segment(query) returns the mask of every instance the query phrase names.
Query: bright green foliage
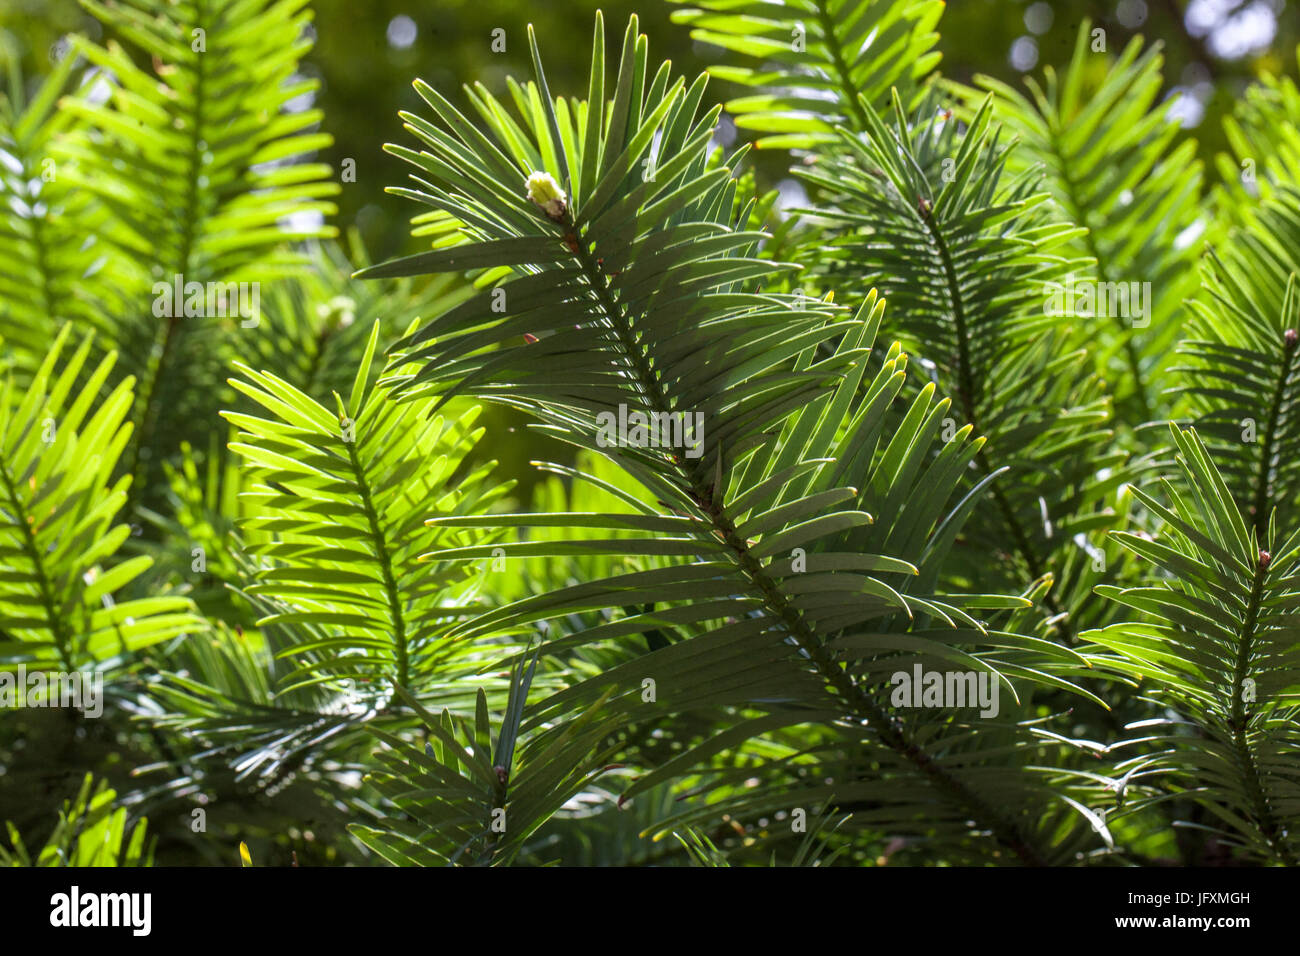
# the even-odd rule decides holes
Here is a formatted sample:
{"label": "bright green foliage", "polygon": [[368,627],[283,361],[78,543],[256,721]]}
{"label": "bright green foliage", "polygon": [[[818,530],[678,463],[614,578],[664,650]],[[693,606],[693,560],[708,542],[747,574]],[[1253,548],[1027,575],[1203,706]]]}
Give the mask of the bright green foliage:
{"label": "bright green foliage", "polygon": [[[1252,84],[1235,103],[1233,112],[1224,121],[1224,129],[1232,149],[1232,155],[1221,154],[1216,160],[1221,179],[1214,192],[1214,211],[1225,223],[1246,224],[1253,220],[1254,198],[1270,198],[1278,187],[1285,184],[1300,185],[1300,133],[1296,125],[1300,118],[1300,89],[1292,77],[1265,73],[1257,84]],[[1299,48],[1294,59],[1300,64]]]}
{"label": "bright green foliage", "polygon": [[[0,111],[0,370],[0,679],[22,667],[96,672],[109,679],[103,721],[31,707],[0,720],[3,794],[15,793],[6,863],[149,863],[150,854],[108,785],[84,785],[43,852],[28,854],[17,832],[40,832],[46,769],[22,752],[81,754],[156,826],[215,803],[213,827],[169,830],[162,845],[199,862],[437,865],[1111,865],[1299,862],[1300,607],[1300,259],[1294,81],[1268,77],[1241,98],[1218,182],[1193,161],[1197,143],[1169,120],[1160,47],[1138,40],[1108,55],[1083,23],[1069,65],[1021,88],[935,77],[941,3],[930,0],[700,0],[674,17],[721,56],[713,76],[750,88],[726,107],[765,149],[786,157],[808,200],[792,210],[725,140],[711,83],[655,61],[635,16],[610,46],[598,13],[584,90],[551,90],[559,49],[529,28],[531,77],[444,91],[417,79],[420,109],[400,114],[410,142],[386,148],[409,166],[416,253],[374,265],[356,237],[336,245],[324,127],[298,60],[311,48],[307,0],[85,1],[111,29],[29,88],[11,71]],[[157,314],[153,284],[180,274],[189,282],[259,282],[258,316]],[[1065,288],[1150,284],[1129,314],[1072,307]],[[547,453],[531,486],[508,463],[523,430]],[[1237,181],[1238,160],[1255,156],[1255,180]]]}
{"label": "bright green foliage", "polygon": [[348,399],[336,395],[332,412],[278,378],[236,365],[246,379],[232,384],[276,416],[275,421],[228,412],[225,416],[244,433],[231,447],[257,468],[252,486],[244,495],[253,505],[240,527],[250,536],[249,554],[263,563],[247,593],[280,601],[287,609],[264,617],[258,626],[290,624],[316,628],[329,635],[291,649],[302,665],[289,684],[344,678],[382,681],[375,694],[411,687],[413,672],[431,673],[457,653],[442,636],[454,616],[445,609],[442,592],[472,580],[465,564],[418,565],[417,557],[440,542],[425,526],[426,518],[481,513],[508,489],[483,483],[489,464],[449,482],[482,431],[472,432],[473,410],[448,423],[417,404],[388,402],[387,390],[366,385],[379,331],[375,325]]}
{"label": "bright green foliage", "polygon": [[[131,429],[125,422],[131,403],[130,380],[124,381],[101,403],[93,400],[112,369],[112,355],[93,368],[86,366],[91,344],[88,338],[66,360],[62,352],[71,331],[66,326],[25,390],[9,377],[0,393],[0,518],[0,655],[40,667],[66,670],[102,666],[118,657],[179,634],[194,622],[184,598],[156,596],[116,603],[116,593],[150,566],[147,556],[123,560],[117,556],[131,532],[129,526],[112,523],[126,496],[127,477],[113,478],[115,468]],[[75,388],[84,370],[84,387]]]}
{"label": "bright green foliage", "polygon": [[[321,225],[286,226],[334,212],[326,197],[337,191],[324,164],[300,161],[302,155],[330,144],[329,135],[311,130],[322,117],[313,109],[289,110],[288,103],[313,91],[315,81],[295,77],[298,61],[311,46],[301,35],[310,18],[303,0],[192,0],[180,3],[140,0],[110,5],[84,0],[86,9],[115,27],[133,48],[76,40],[75,52],[114,76],[107,103],[99,103],[95,86],[65,104],[82,133],[62,142],[63,178],[98,202],[93,238],[112,275],[111,294],[95,306],[112,318],[113,337],[137,378],[137,430],[126,461],[136,479],[138,499],[160,475],[151,463],[180,444],[175,422],[215,414],[224,340],[250,333],[259,320],[235,311],[234,291],[226,288],[195,315],[183,302],[160,300],[159,283],[223,283],[266,283],[300,269],[305,257],[287,244],[293,240],[332,235],[335,229]],[[152,74],[139,67],[137,57],[154,61]]]}
{"label": "bright green foliage", "polygon": [[942,0],[799,0],[782,4],[729,0],[703,0],[698,6],[675,12],[673,19],[691,26],[693,39],[725,48],[748,66],[722,65],[709,71],[717,78],[757,88],[758,93],[729,100],[727,110],[737,116],[737,126],[765,134],[757,141],[760,148],[806,148],[833,142],[837,125],[862,130],[868,122],[859,101],[882,106],[893,86],[907,90],[937,65],[941,55],[932,49],[939,37],[934,28],[943,12]]}
{"label": "bright green foliage", "polygon": [[93,777],[87,774],[75,799],[65,802],[54,830],[41,848],[33,856],[11,824],[7,827],[12,849],[0,844],[0,866],[23,867],[127,867],[152,865],[155,840],[147,840],[147,821],[142,818],[128,827],[127,809],[116,805],[117,795],[102,779],[92,789]]}
{"label": "bright green foliage", "polygon": [[85,218],[93,211],[86,196],[68,188],[68,176],[59,177],[59,161],[50,148],[64,137],[73,121],[72,113],[57,109],[58,98],[71,86],[77,59],[65,57],[29,100],[24,99],[24,78],[15,72],[10,76],[8,92],[0,95],[0,147],[12,160],[0,164],[0,200],[8,212],[0,227],[0,285],[5,306],[0,311],[0,335],[9,345],[4,362],[28,373],[40,364],[61,323],[71,318],[94,324],[97,312],[91,303],[106,294],[103,272],[95,267],[98,250],[84,241]]}
{"label": "bright green foliage", "polygon": [[418,563],[421,553],[444,542],[469,543],[481,535],[440,536],[424,526],[430,515],[481,514],[510,488],[486,482],[491,462],[464,471],[465,457],[483,432],[472,428],[477,408],[450,420],[428,415],[429,403],[397,404],[373,384],[370,367],[380,332],[375,324],[347,399],[335,393],[332,411],[274,375],[234,365],[243,378],[232,383],[273,418],[226,412],[239,432],[231,446],[250,466],[240,495],[240,516],[233,529],[243,543],[240,596],[257,610],[264,647],[226,640],[198,644],[185,673],[172,673],[155,691],[167,700],[169,725],[197,729],[241,753],[236,762],[243,773],[271,774],[328,738],[336,743],[371,721],[401,719],[399,694],[440,697],[463,695],[455,686],[483,657],[472,646],[453,642],[448,633],[464,607],[473,607],[478,568],[461,561],[434,565]]}

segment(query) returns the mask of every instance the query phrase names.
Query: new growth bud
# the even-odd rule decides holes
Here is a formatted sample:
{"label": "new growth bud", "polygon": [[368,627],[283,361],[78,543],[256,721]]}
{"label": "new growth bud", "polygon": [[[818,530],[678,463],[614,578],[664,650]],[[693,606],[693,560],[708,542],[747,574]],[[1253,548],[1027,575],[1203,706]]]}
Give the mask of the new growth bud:
{"label": "new growth bud", "polygon": [[556,180],[548,172],[538,171],[531,174],[526,181],[528,199],[540,207],[551,220],[558,222],[563,220],[567,211],[567,202],[564,194]]}

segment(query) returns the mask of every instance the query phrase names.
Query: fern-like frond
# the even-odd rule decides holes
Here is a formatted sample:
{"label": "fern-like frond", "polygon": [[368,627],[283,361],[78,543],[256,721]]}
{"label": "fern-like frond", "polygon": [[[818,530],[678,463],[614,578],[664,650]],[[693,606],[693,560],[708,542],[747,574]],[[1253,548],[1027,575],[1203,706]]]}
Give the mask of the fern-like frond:
{"label": "fern-like frond", "polygon": [[[904,386],[906,360],[898,346],[872,354],[883,307],[872,293],[854,318],[825,303],[761,292],[756,283],[779,269],[747,255],[758,236],[736,231],[729,169],[711,169],[705,150],[712,119],[690,127],[693,105],[663,67],[650,82],[634,21],[628,31],[613,100],[605,107],[600,21],[588,105],[549,98],[535,46],[536,85],[519,97],[528,133],[479,90],[476,99],[496,144],[429,89],[420,88],[447,130],[407,117],[431,152],[403,154],[433,178],[411,194],[464,224],[452,245],[370,270],[372,275],[494,268],[503,280],[401,342],[395,363],[421,369],[390,378],[408,396],[469,394],[522,407],[542,420],[542,431],[617,461],[649,494],[617,513],[436,517],[438,528],[586,527],[600,536],[480,544],[432,552],[439,562],[585,555],[630,555],[663,563],[536,595],[456,624],[448,636],[469,643],[617,604],[633,612],[547,642],[552,656],[654,630],[670,636],[647,655],[625,660],[536,704],[525,731],[583,712],[613,692],[604,710],[630,724],[704,711],[731,729],[690,740],[681,757],[660,768],[661,779],[677,778],[724,748],[788,726],[845,721],[845,748],[819,776],[851,776],[869,804],[881,798],[877,784],[841,764],[868,747],[887,753],[900,798],[876,823],[984,820],[1005,849],[1028,862],[1043,862],[1068,843],[1031,782],[1017,774],[995,793],[981,794],[979,758],[950,768],[925,746],[943,747],[938,729],[922,719],[914,726],[888,713],[881,688],[900,664],[945,661],[1013,681],[1071,691],[1087,660],[1046,641],[1001,631],[973,615],[1022,607],[1021,598],[937,593],[943,558],[990,478],[968,493],[954,494],[983,445],[966,425],[941,447],[935,442],[949,407],[929,384],[908,401],[899,422],[887,413]],[[677,437],[615,434],[633,411],[659,424],[690,413]],[[637,173],[661,126],[652,179]],[[1045,243],[1070,232],[1057,225],[1036,235]],[[531,168],[526,192],[505,185]],[[1030,257],[1033,276],[1049,262]],[[645,699],[646,679],[661,690]]]}
{"label": "fern-like frond", "polygon": [[[1215,165],[1221,179],[1213,193],[1212,210],[1221,228],[1250,226],[1260,200],[1272,198],[1281,186],[1300,188],[1300,89],[1292,77],[1273,73],[1265,68],[1234,102],[1232,111],[1222,121],[1231,152],[1218,154]],[[1300,64],[1300,47],[1296,47],[1296,62]]]}
{"label": "fern-like frond", "polygon": [[[992,488],[993,508],[981,511],[965,531],[975,554],[1001,553],[1011,559],[988,568],[985,587],[1020,589],[1054,571],[1059,578],[1069,554],[1113,516],[1107,498],[1121,480],[1126,456],[1109,447],[1110,401],[1074,342],[1073,319],[1053,311],[1050,293],[1078,264],[1069,247],[1084,231],[1041,215],[1049,194],[1039,191],[1036,175],[1023,173],[1006,182],[1011,143],[1003,141],[988,97],[965,129],[929,98],[909,117],[896,97],[890,124],[863,100],[869,131],[863,137],[841,130],[841,151],[800,174],[825,196],[830,207],[809,211],[838,227],[831,242],[820,250],[818,272],[831,289],[876,284],[890,301],[888,332],[915,350],[954,403],[948,436],[964,423],[989,440],[975,460],[979,474],[989,476],[1006,462],[1011,472]],[[1080,593],[1074,582],[1066,581],[1045,596],[1057,629],[1070,628],[1063,592]],[[1075,563],[1087,581],[1091,572]]]}
{"label": "fern-like frond", "polygon": [[473,570],[462,564],[420,565],[417,556],[439,545],[439,536],[425,527],[427,517],[486,513],[510,488],[485,481],[492,463],[466,468],[464,458],[482,432],[472,430],[476,408],[449,420],[429,415],[430,403],[395,403],[387,390],[367,383],[380,329],[376,322],[347,399],[335,394],[333,411],[277,377],[236,364],[243,378],[231,383],[273,416],[266,419],[229,411],[224,415],[244,433],[232,446],[254,469],[255,481],[243,497],[251,503],[250,516],[243,520],[249,551],[262,565],[248,594],[276,598],[285,608],[262,619],[260,625],[303,624],[321,628],[322,636],[285,652],[299,657],[301,665],[284,686],[351,679],[374,683],[367,693],[376,699],[390,699],[396,687],[410,689],[464,652],[446,639],[446,631],[465,611],[454,606],[456,594],[472,602]]}
{"label": "fern-like frond", "polygon": [[867,121],[858,100],[882,106],[892,87],[908,91],[940,62],[935,29],[945,5],[937,0],[778,0],[772,3],[749,0],[673,0],[692,7],[674,12],[673,20],[690,25],[692,39],[739,55],[747,65],[718,65],[709,69],[714,77],[757,89],[753,94],[732,99],[726,104],[738,127],[763,134],[756,144],[761,148],[805,148],[834,145],[838,125],[864,131]]}
{"label": "fern-like frond", "polygon": [[762,235],[731,228],[746,215],[733,209],[735,186],[729,168],[711,162],[707,151],[718,110],[695,117],[705,80],[670,83],[667,63],[650,79],[634,19],[625,37],[613,100],[604,99],[603,28],[598,20],[590,104],[550,99],[538,59],[538,83],[520,96],[527,134],[484,89],[473,96],[495,144],[428,86],[416,85],[448,130],[407,115],[408,126],[429,145],[425,154],[391,146],[433,179],[418,190],[396,190],[449,213],[465,224],[455,245],[376,267],[362,274],[378,276],[493,268],[504,274],[500,284],[477,294],[398,343],[398,363],[419,362],[418,373],[393,380],[400,392],[474,393],[536,410],[541,403],[563,419],[581,416],[595,433],[597,416],[624,404],[646,414],[702,411],[726,433],[706,447],[698,472],[706,474],[723,448],[737,446],[771,409],[796,407],[810,397],[830,370],[791,372],[784,366],[793,354],[844,329],[831,320],[831,310],[749,291],[746,283],[782,268],[751,255]]}
{"label": "fern-like frond", "polygon": [[[1087,229],[1071,241],[1068,252],[1093,261],[1078,281],[1098,282],[1109,294],[1086,329],[1095,365],[1110,385],[1118,414],[1137,425],[1167,412],[1160,396],[1161,368],[1178,335],[1183,300],[1197,289],[1196,238],[1208,225],[1199,208],[1202,176],[1195,141],[1181,134],[1160,99],[1163,85],[1160,43],[1142,49],[1142,39],[1134,37],[1099,80],[1093,81],[1090,20],[1081,24],[1073,56],[1062,76],[1047,66],[1043,85],[1026,79],[1027,95],[987,75],[975,77],[976,86],[993,93],[996,116],[1020,141],[1010,158],[1018,170],[1040,163],[1045,172],[1043,183],[1066,220]],[[963,89],[971,109],[977,109],[981,94]]]}
{"label": "fern-like frond", "polygon": [[[182,0],[128,0],[113,4],[82,0],[87,10],[130,43],[130,48],[76,38],[75,47],[108,81],[105,104],[86,96],[67,99],[65,108],[84,120],[89,133],[64,145],[71,183],[97,197],[106,212],[97,239],[114,251],[121,302],[105,304],[115,321],[116,344],[140,382],[133,419],[138,427],[125,465],[136,478],[133,496],[143,496],[160,473],[158,464],[179,445],[177,423],[211,422],[221,400],[221,363],[228,337],[258,335],[251,293],[231,283],[267,284],[300,268],[305,258],[288,243],[334,234],[321,220],[335,209],[326,197],[338,191],[325,165],[303,160],[332,141],[315,130],[321,111],[293,103],[312,94],[318,84],[297,74],[298,61],[311,48],[304,32],[312,17],[303,0]],[[154,62],[152,74],[136,64],[139,56]]]}
{"label": "fern-like frond", "polygon": [[1120,655],[1117,667],[1137,679],[1155,701],[1176,711],[1178,718],[1144,722],[1146,752],[1119,765],[1119,772],[1151,777],[1208,809],[1232,844],[1263,860],[1296,865],[1300,806],[1300,767],[1293,758],[1300,743],[1300,683],[1296,678],[1300,657],[1295,607],[1300,603],[1300,534],[1273,524],[1264,535],[1249,525],[1196,431],[1173,429],[1183,482],[1164,481],[1164,502],[1136,488],[1133,495],[1164,523],[1156,540],[1132,534],[1119,534],[1123,544],[1157,569],[1142,587],[1100,589],[1102,594],[1138,612],[1138,619],[1085,635]]}
{"label": "fern-like frond", "polygon": [[131,432],[125,420],[132,402],[131,379],[124,380],[100,402],[97,394],[112,372],[114,356],[110,354],[95,367],[86,367],[92,344],[87,337],[71,355],[63,355],[72,328],[66,325],[26,387],[18,386],[10,375],[0,392],[0,613],[0,659],[68,671],[99,666],[188,630],[195,624],[187,599],[163,594],[117,602],[118,593],[151,565],[148,557],[122,558],[119,554],[131,531],[127,525],[112,523],[125,502],[129,477],[113,478],[115,467]]}
{"label": "fern-like frond", "polygon": [[5,214],[0,220],[0,334],[7,346],[0,368],[10,364],[25,376],[38,367],[64,321],[76,320],[88,328],[103,322],[91,304],[105,296],[104,271],[99,262],[103,247],[87,241],[86,226],[95,219],[90,195],[69,186],[70,175],[61,176],[53,145],[63,137],[79,135],[73,114],[57,109],[59,98],[75,85],[84,63],[74,56],[65,56],[27,100],[23,77],[15,71],[9,89],[0,99],[0,198]]}
{"label": "fern-like frond", "polygon": [[[845,750],[811,774],[874,806],[887,786],[838,763],[866,751],[887,753],[896,802],[890,826],[912,818],[923,828],[936,826],[945,794],[955,819],[983,818],[1014,851],[1035,862],[1046,857],[1019,828],[1035,817],[1014,779],[990,801],[958,766],[935,757],[918,741],[943,739],[929,720],[900,718],[884,703],[889,676],[923,661],[1000,674],[1003,680],[1070,689],[1069,675],[1087,668],[1084,660],[1048,642],[994,630],[972,614],[1028,603],[1017,598],[932,593],[942,559],[977,497],[969,494],[950,512],[948,501],[980,446],[965,429],[927,461],[947,409],[928,386],[914,401],[899,430],[888,433],[885,410],[902,389],[904,359],[895,345],[870,384],[862,380],[865,363],[856,361],[850,374],[721,475],[720,495],[699,498],[688,513],[662,505],[619,514],[514,515],[496,519],[437,519],[444,526],[576,524],[605,531],[604,538],[494,544],[507,557],[552,557],[572,553],[677,557],[664,566],[577,584],[480,615],[455,630],[463,640],[521,628],[615,601],[637,612],[547,643],[543,650],[557,654],[658,629],[673,636],[666,644],[618,664],[538,705],[535,720],[553,718],[615,692],[605,709],[629,722],[660,722],[670,715],[705,711],[732,726],[699,739],[627,790],[624,797],[687,773],[723,748],[796,724],[845,721]],[[790,796],[782,786],[729,796],[755,814]],[[879,307],[839,346],[842,354],[860,354],[881,316]],[[725,789],[760,772],[750,760],[710,782]],[[631,474],[650,486],[663,470],[616,455]],[[485,557],[492,549],[482,546],[434,554],[439,560]],[[694,813],[707,817],[723,810],[697,802]],[[615,531],[638,531],[634,538],[612,536]],[[793,771],[785,783],[799,788]]]}
{"label": "fern-like frond", "polygon": [[1203,294],[1189,303],[1195,318],[1180,352],[1189,361],[1175,370],[1182,376],[1177,390],[1185,394],[1184,415],[1194,421],[1225,478],[1237,504],[1262,538],[1277,508],[1280,527],[1291,527],[1300,505],[1300,472],[1296,466],[1300,447],[1300,370],[1296,361],[1300,334],[1300,253],[1300,188],[1284,186],[1256,212],[1254,223],[1233,233],[1206,261]]}

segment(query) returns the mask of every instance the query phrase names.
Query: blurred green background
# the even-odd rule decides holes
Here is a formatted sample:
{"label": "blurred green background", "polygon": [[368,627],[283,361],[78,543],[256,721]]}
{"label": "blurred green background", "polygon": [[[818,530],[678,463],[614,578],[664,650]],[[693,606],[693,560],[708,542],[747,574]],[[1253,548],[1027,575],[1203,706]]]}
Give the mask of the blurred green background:
{"label": "blurred green background", "polygon": [[[337,223],[342,230],[356,224],[375,258],[414,250],[407,222],[416,209],[410,202],[385,194],[384,187],[405,181],[406,165],[382,152],[384,142],[409,142],[397,115],[399,109],[423,109],[410,83],[417,75],[453,97],[462,83],[477,81],[503,92],[505,75],[527,76],[531,71],[526,32],[528,22],[535,25],[554,93],[584,94],[593,14],[602,8],[610,35],[620,32],[629,14],[637,13],[650,40],[652,59],[670,57],[678,69],[693,76],[721,57],[722,51],[692,41],[685,28],[670,22],[677,5],[663,0],[475,0],[368,0],[316,0],[316,45],[306,64],[322,85],[316,101],[336,142],[326,159],[337,167],[348,157],[356,162],[356,182],[345,184]],[[1087,16],[1107,31],[1108,51],[1117,51],[1136,33],[1165,44],[1167,97],[1183,97],[1177,111],[1199,141],[1206,160],[1225,146],[1219,120],[1258,71],[1295,74],[1300,15],[1294,0],[952,0],[939,25],[944,74],[961,81],[983,72],[1010,81],[1068,61],[1080,21]],[[100,26],[72,0],[3,0],[0,4],[0,29],[9,54],[20,56],[28,77],[47,70],[51,50],[65,33],[82,30],[98,37]],[[768,154],[754,159],[761,179],[773,186],[784,177],[784,156]],[[739,91],[715,81],[709,95],[721,100]],[[506,51],[492,51],[492,30],[505,30]]]}

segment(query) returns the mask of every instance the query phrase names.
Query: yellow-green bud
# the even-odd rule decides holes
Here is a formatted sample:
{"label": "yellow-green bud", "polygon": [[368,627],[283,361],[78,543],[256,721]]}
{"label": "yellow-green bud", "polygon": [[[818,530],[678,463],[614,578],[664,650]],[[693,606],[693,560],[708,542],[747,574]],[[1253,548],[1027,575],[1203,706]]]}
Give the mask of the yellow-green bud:
{"label": "yellow-green bud", "polygon": [[567,211],[567,201],[559,185],[551,175],[544,171],[538,171],[531,174],[526,181],[528,199],[539,206],[548,217],[554,221],[562,221]]}

